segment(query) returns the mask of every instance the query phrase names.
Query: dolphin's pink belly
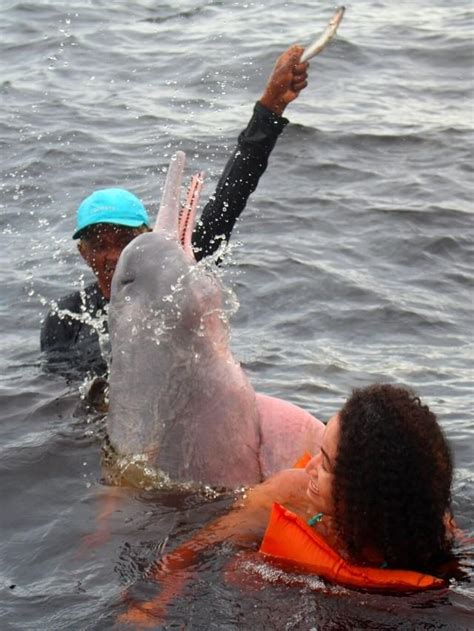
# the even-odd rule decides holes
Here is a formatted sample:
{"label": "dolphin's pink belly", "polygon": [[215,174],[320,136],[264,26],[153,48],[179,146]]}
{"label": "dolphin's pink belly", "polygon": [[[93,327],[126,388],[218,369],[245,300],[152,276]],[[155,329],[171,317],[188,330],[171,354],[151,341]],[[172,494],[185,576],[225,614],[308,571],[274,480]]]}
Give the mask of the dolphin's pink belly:
{"label": "dolphin's pink belly", "polygon": [[169,405],[174,417],[162,434],[159,449],[156,453],[156,464],[176,480],[201,482],[215,486],[233,487],[255,484],[263,480],[260,463],[260,451],[261,437],[255,392],[238,363],[229,355],[225,357],[213,356],[203,362],[203,351],[201,357],[183,377],[183,382],[179,390],[179,398],[171,399]]}

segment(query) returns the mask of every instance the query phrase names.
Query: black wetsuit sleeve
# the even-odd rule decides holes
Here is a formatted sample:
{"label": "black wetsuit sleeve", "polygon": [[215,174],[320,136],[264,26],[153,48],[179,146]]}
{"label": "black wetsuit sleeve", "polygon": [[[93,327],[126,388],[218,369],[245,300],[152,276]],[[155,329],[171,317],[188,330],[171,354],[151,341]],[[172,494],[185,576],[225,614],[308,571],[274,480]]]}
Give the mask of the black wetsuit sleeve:
{"label": "black wetsuit sleeve", "polygon": [[46,316],[41,328],[40,343],[41,351],[45,352],[49,352],[58,348],[66,348],[74,343],[76,336],[74,329],[70,322],[67,323],[60,320],[58,316],[51,310]]}
{"label": "black wetsuit sleeve", "polygon": [[41,328],[40,341],[41,350],[44,354],[44,367],[49,371],[70,375],[79,375],[86,372],[92,372],[96,374],[105,374],[107,368],[102,356],[97,333],[84,317],[84,313],[93,319],[104,311],[106,303],[96,282],[81,292],[77,291],[61,299],[47,314]]}
{"label": "black wetsuit sleeve", "polygon": [[46,352],[58,349],[66,349],[78,343],[79,338],[97,335],[84,317],[85,313],[92,319],[101,314],[106,308],[106,302],[96,282],[87,286],[81,291],[74,292],[60,299],[49,311],[43,323],[40,338],[41,350]]}
{"label": "black wetsuit sleeve", "polygon": [[[53,351],[59,349],[65,349],[71,346],[76,342],[81,325],[80,321],[66,315],[67,312],[80,314],[78,292],[60,300],[56,308],[52,308],[46,316],[41,328],[40,341],[41,350],[47,352]],[[65,314],[60,316],[61,311]]]}
{"label": "black wetsuit sleeve", "polygon": [[256,188],[261,175],[265,172],[270,154],[274,147],[279,136],[288,122],[286,118],[276,115],[257,102],[251,119],[246,129],[239,135],[237,145],[220,178],[215,193],[204,208],[193,235],[192,243],[197,261],[215,252],[222,241],[228,241],[235,223],[243,210],[250,195]]}

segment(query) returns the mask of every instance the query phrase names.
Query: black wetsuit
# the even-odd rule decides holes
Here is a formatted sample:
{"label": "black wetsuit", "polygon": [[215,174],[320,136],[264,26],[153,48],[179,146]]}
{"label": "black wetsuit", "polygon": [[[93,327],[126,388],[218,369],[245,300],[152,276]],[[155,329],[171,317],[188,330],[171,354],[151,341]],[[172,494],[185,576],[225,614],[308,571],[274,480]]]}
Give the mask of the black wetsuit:
{"label": "black wetsuit", "polygon": [[[288,121],[257,103],[247,128],[239,135],[237,146],[227,163],[214,194],[205,207],[193,234],[192,241],[197,260],[214,252],[223,240],[228,240],[237,219],[245,207],[248,197],[255,189],[261,176],[266,169],[269,156],[278,138]],[[41,332],[41,350],[45,351],[48,366],[52,369],[82,374],[88,371],[97,374],[105,374],[106,368],[100,349],[98,336],[94,328],[83,321],[67,316],[68,311],[74,314],[86,313],[96,320],[106,313],[107,303],[96,282],[81,291],[77,291],[59,300],[46,316]],[[107,321],[104,316],[103,325],[106,331]]]}

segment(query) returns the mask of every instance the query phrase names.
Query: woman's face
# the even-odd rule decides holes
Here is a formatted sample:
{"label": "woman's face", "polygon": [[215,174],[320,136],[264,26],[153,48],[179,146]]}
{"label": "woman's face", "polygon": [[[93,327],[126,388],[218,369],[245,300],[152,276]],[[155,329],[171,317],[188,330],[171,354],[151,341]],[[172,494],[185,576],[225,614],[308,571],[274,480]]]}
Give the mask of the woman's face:
{"label": "woman's face", "polygon": [[324,432],[320,450],[310,461],[306,467],[306,471],[310,479],[307,490],[307,494],[316,511],[321,512],[327,515],[332,515],[334,506],[332,494],[333,474],[339,439],[339,428],[340,424],[339,415],[337,414],[331,418],[327,424]]}

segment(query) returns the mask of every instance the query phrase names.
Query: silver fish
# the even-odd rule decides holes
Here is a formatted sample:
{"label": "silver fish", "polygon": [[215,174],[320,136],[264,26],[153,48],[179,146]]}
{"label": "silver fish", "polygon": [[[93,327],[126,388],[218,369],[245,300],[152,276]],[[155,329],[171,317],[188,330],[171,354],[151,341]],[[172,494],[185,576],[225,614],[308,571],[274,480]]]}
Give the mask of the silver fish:
{"label": "silver fish", "polygon": [[300,61],[304,63],[322,51],[332,39],[336,33],[338,27],[345,13],[345,7],[341,6],[336,11],[328,23],[327,27],[319,38],[312,44],[306,48],[301,57]]}

